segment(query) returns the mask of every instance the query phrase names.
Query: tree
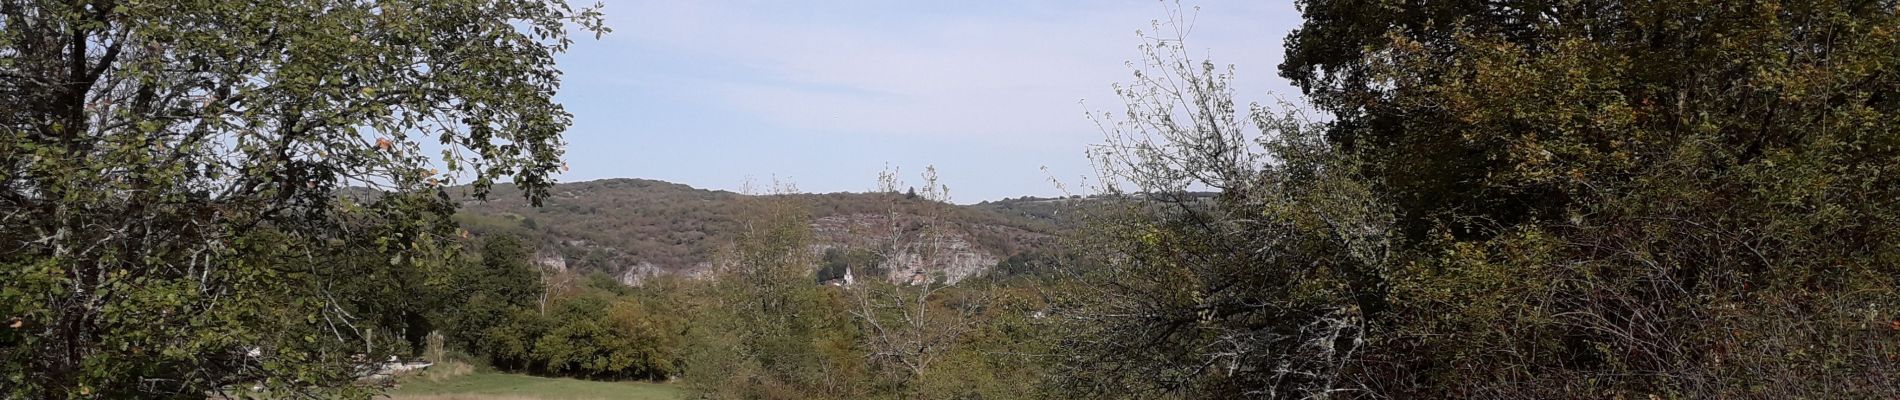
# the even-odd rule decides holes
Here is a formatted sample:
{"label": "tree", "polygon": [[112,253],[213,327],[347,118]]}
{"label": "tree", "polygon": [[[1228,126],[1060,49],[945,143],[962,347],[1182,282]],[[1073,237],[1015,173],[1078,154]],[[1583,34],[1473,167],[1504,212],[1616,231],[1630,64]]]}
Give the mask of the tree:
{"label": "tree", "polygon": [[[389,353],[407,357],[425,348],[426,335],[439,327],[439,311],[455,301],[454,248],[432,248],[440,244],[425,243],[423,248],[403,248],[381,245],[390,237],[454,237],[458,228],[440,213],[448,212],[432,194],[385,196],[364,207],[363,212],[345,214],[343,228],[356,234],[305,256],[306,260],[289,259],[275,261],[298,267],[306,285],[321,288],[323,296],[336,298],[339,311],[351,315],[367,334],[359,351],[364,354]],[[415,267],[391,266],[391,258],[410,257]],[[417,209],[429,210],[430,215],[417,221],[406,215]]]}
{"label": "tree", "polygon": [[677,372],[681,338],[678,320],[673,311],[656,307],[646,299],[630,296],[612,296],[606,291],[593,291],[581,295],[561,299],[547,318],[548,329],[534,344],[534,356],[549,372],[589,377],[663,379]]}
{"label": "tree", "polygon": [[[154,3],[149,2],[11,0],[0,3],[0,220],[0,315],[10,323],[0,337],[0,386],[7,397],[200,397],[242,382],[284,391],[329,390],[354,380],[355,354],[386,351],[359,347],[370,334],[334,295],[335,284],[316,260],[340,246],[370,246],[386,255],[379,268],[438,268],[436,252],[451,250],[437,229],[398,229],[360,241],[345,221],[366,212],[358,199],[374,199],[391,226],[412,227],[438,222],[453,209],[438,187],[452,177],[467,177],[479,197],[498,179],[513,179],[531,200],[540,198],[560,162],[560,134],[571,118],[551,98],[559,82],[553,56],[568,46],[567,23],[604,33],[597,8],[574,9],[559,0],[242,2]],[[440,157],[424,155],[423,139],[437,141]],[[345,187],[372,187],[385,193],[371,194]]]}
{"label": "tree", "polygon": [[[1055,313],[1074,320],[1062,380],[1081,393],[1195,397],[1542,398],[1853,398],[1894,396],[1900,389],[1889,377],[1900,352],[1894,245],[1900,147],[1896,147],[1900,84],[1900,11],[1893,2],[1399,2],[1305,1],[1306,24],[1289,38],[1283,73],[1333,118],[1322,125],[1255,107],[1244,121],[1218,68],[1182,55],[1178,36],[1151,41],[1133,85],[1120,88],[1129,110],[1103,124],[1112,141],[1094,153],[1126,215],[1098,223],[1092,281]],[[1196,186],[1219,192],[1206,200],[1182,194]]]}
{"label": "tree", "polygon": [[533,346],[545,324],[538,307],[548,289],[543,286],[540,268],[529,264],[529,251],[515,237],[504,235],[486,238],[482,243],[479,259],[464,261],[453,280],[454,288],[444,296],[455,300],[441,311],[446,322],[447,339],[456,346],[487,358],[492,365],[505,368],[526,368],[533,360]]}
{"label": "tree", "polygon": [[773,195],[744,198],[736,234],[718,258],[716,275],[700,297],[707,301],[695,310],[684,377],[695,389],[710,398],[862,398],[861,355],[853,346],[856,334],[842,317],[843,301],[811,280],[816,260],[812,251],[809,207],[797,197],[789,196],[796,189],[780,184]]}
{"label": "tree", "polygon": [[591,294],[561,299],[548,315],[549,329],[534,342],[533,356],[550,371],[558,373],[604,376],[621,372],[632,365],[633,355],[623,353],[618,347],[620,339],[607,323],[608,300],[604,295]]}
{"label": "tree", "polygon": [[[1142,60],[1135,64],[1134,83],[1116,86],[1126,112],[1102,113],[1096,119],[1110,141],[1090,151],[1102,176],[1102,199],[1113,206],[1084,229],[1091,233],[1076,243],[1080,265],[1068,270],[1082,282],[1067,286],[1050,313],[1063,324],[1056,383],[1077,397],[1159,398],[1326,397],[1363,389],[1347,367],[1365,350],[1369,331],[1365,315],[1383,306],[1378,273],[1391,264],[1386,235],[1391,218],[1387,209],[1369,196],[1370,184],[1358,178],[1358,164],[1334,151],[1320,128],[1296,112],[1236,104],[1230,83],[1234,72],[1188,54],[1185,33],[1192,16],[1172,8],[1169,17],[1143,33]],[[1212,196],[1198,195],[1196,190],[1215,190]]]}
{"label": "tree", "polygon": [[[941,363],[951,359],[967,348],[964,340],[983,323],[979,315],[990,300],[990,291],[985,288],[961,288],[950,290],[950,277],[938,271],[930,271],[932,266],[945,265],[944,242],[950,235],[951,224],[945,221],[946,208],[933,206],[914,210],[917,214],[905,215],[904,202],[892,195],[887,201],[883,225],[859,234],[873,238],[872,251],[876,260],[888,260],[894,265],[914,265],[916,270],[894,282],[882,274],[865,274],[868,279],[844,288],[851,301],[849,312],[858,326],[865,355],[889,393],[908,398],[969,398],[978,388],[971,385],[983,370],[947,371]],[[948,187],[939,182],[933,165],[922,173],[924,191],[918,194],[913,187],[906,196],[920,198],[932,205],[949,202]],[[880,192],[894,193],[900,184],[895,171],[880,173]]]}
{"label": "tree", "polygon": [[[1469,36],[1508,38],[1549,46],[1558,43],[1538,29],[1542,17],[1567,29],[1587,29],[1571,18],[1605,12],[1609,2],[1582,2],[1573,7],[1559,7],[1555,3],[1454,1],[1398,6],[1375,1],[1303,1],[1304,25],[1287,37],[1286,60],[1280,67],[1281,75],[1297,84],[1316,108],[1329,112],[1335,119],[1329,126],[1328,138],[1341,147],[1376,160],[1368,165],[1370,175],[1381,178],[1381,195],[1398,207],[1401,228],[1411,239],[1419,239],[1441,226],[1460,238],[1478,238],[1493,233],[1487,226],[1512,224],[1532,219],[1559,219],[1563,205],[1571,200],[1561,188],[1538,184],[1506,186],[1484,184],[1487,179],[1511,172],[1507,149],[1456,135],[1463,120],[1434,110],[1429,103],[1395,102],[1391,95],[1403,92],[1394,88],[1417,82],[1455,81],[1472,70],[1464,67],[1399,71],[1408,67],[1381,62],[1379,57],[1393,54],[1396,36],[1426,40],[1411,49],[1431,53],[1436,62],[1450,62],[1449,51],[1462,30],[1471,29]],[[1403,72],[1409,80],[1395,82],[1393,72]],[[1608,25],[1588,29],[1615,30]],[[1674,40],[1664,33],[1659,39]]]}
{"label": "tree", "polygon": [[470,294],[481,293],[494,296],[509,306],[520,307],[532,307],[539,301],[546,289],[541,285],[541,268],[530,263],[531,252],[520,240],[511,236],[499,236],[485,240],[481,248],[481,257],[475,269],[464,278],[461,288]]}
{"label": "tree", "polygon": [[1900,337],[1866,330],[1893,319],[1900,296],[1891,284],[1900,250],[1886,245],[1896,234],[1899,156],[1900,84],[1900,9],[1895,2],[1511,2],[1457,1],[1371,6],[1362,1],[1309,1],[1306,25],[1291,35],[1283,71],[1337,119],[1328,131],[1384,185],[1376,194],[1399,209],[1409,262],[1390,277],[1392,311],[1380,317],[1395,335],[1388,355],[1404,373],[1381,391],[1405,398],[1440,390],[1499,397],[1586,397],[1659,393],[1684,397],[1885,397],[1900,391],[1883,372],[1894,368]]}

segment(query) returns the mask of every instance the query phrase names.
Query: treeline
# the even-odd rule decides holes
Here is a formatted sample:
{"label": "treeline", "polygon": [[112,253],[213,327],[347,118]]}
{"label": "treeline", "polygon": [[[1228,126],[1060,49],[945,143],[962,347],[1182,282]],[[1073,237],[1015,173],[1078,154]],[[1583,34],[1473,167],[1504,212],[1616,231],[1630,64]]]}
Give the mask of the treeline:
{"label": "treeline", "polygon": [[[641,179],[607,179],[554,185],[549,190],[556,195],[535,207],[512,185],[497,185],[494,199],[485,201],[465,200],[455,216],[458,223],[476,235],[513,235],[545,252],[563,256],[570,268],[616,273],[629,266],[644,264],[669,272],[694,269],[714,260],[720,245],[730,243],[740,223],[744,194],[691,188],[685,185]],[[1056,219],[1023,215],[996,208],[917,201],[900,203],[901,214],[912,215],[927,211],[946,214],[946,218],[966,228],[961,231],[983,251],[1001,256],[1040,246],[1047,236],[1060,229]],[[813,218],[826,219],[846,227],[866,216],[888,215],[891,197],[905,196],[900,193],[784,193],[779,195],[807,205]],[[844,233],[820,238],[820,242],[849,241]]]}

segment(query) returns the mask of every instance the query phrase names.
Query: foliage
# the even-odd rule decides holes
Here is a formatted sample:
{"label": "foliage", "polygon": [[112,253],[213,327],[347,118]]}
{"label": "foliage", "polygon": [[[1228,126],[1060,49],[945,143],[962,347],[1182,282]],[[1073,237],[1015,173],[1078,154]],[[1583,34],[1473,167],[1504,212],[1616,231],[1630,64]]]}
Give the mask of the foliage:
{"label": "foliage", "polygon": [[653,310],[645,303],[630,299],[610,300],[598,293],[560,300],[549,314],[547,331],[534,344],[534,357],[550,372],[595,377],[635,377],[651,379],[666,377],[674,373],[679,340],[674,316],[662,312],[672,310]]}
{"label": "foliage", "polygon": [[[884,173],[878,193],[741,195],[636,179],[551,185],[568,115],[550,101],[569,22],[600,33],[598,12],[550,0],[141,4],[137,2],[0,0],[0,328],[0,398],[197,397],[234,394],[240,385],[315,397],[368,397],[377,388],[353,384],[383,357],[445,353],[444,342],[500,370],[599,379],[681,380],[702,398],[1877,398],[1900,394],[1900,166],[1900,4],[1894,2],[1305,0],[1281,70],[1325,117],[1308,119],[1298,104],[1238,105],[1231,70],[1193,56],[1184,40],[1193,16],[1176,7],[1146,32],[1131,84],[1116,86],[1125,108],[1093,116],[1109,140],[1089,152],[1102,176],[1098,195],[954,205],[930,168],[913,188]],[[929,268],[974,252],[1003,259],[986,275]],[[625,272],[653,270],[667,273],[624,287]],[[440,141],[442,158],[423,156],[421,134]],[[849,270],[862,279],[844,286],[818,285]]]}
{"label": "foliage", "polygon": [[[517,240],[505,236],[486,239],[480,259],[466,262],[456,279],[458,284],[457,305],[443,311],[449,323],[447,336],[459,348],[482,357],[488,364],[502,369],[604,379],[619,378],[663,379],[678,373],[684,323],[679,311],[666,300],[633,291],[602,275],[582,280],[549,277],[557,271],[545,271],[528,263],[529,252]],[[565,287],[561,282],[580,283],[578,287]]]}
{"label": "foliage", "polygon": [[[466,201],[456,220],[479,236],[508,235],[522,237],[544,254],[562,256],[572,268],[587,272],[619,274],[644,263],[667,273],[693,273],[710,269],[721,255],[721,247],[735,241],[752,200],[745,194],[699,189],[684,185],[641,179],[611,179],[555,185],[544,207],[535,207],[518,197],[513,185],[496,185],[494,198],[487,201]],[[887,215],[889,205],[897,198],[902,215],[943,214],[955,233],[976,243],[974,250],[1000,258],[1053,244],[1049,238],[1062,229],[1057,223],[985,206],[962,206],[922,200],[903,201],[900,193],[780,193],[761,196],[793,198],[809,211],[812,224],[847,226],[868,217]],[[832,234],[816,233],[817,244],[836,248],[854,247],[849,233]],[[875,276],[858,270],[859,277]]]}
{"label": "foliage", "polygon": [[480,259],[464,262],[454,279],[456,290],[449,295],[455,305],[444,310],[448,340],[458,348],[487,357],[488,362],[499,367],[523,368],[532,362],[533,344],[546,330],[546,319],[539,311],[545,291],[539,270],[528,264],[527,253],[519,241],[511,237],[490,237],[482,244]]}
{"label": "foliage", "polygon": [[[1096,223],[1101,239],[1086,246],[1093,282],[1059,304],[1072,324],[1058,381],[1071,393],[1129,397],[1840,398],[1885,397],[1900,392],[1889,375],[1900,355],[1894,209],[1900,86],[1900,9],[1892,2],[1404,2],[1312,0],[1302,4],[1308,22],[1290,37],[1283,70],[1332,118],[1323,124],[1259,107],[1240,112],[1226,84],[1230,74],[1184,53],[1180,35],[1151,39],[1133,85],[1120,88],[1129,109],[1103,120],[1111,141],[1094,153],[1125,213]],[[1218,189],[1219,196],[1197,201],[1182,194],[1197,187]]]}
{"label": "foliage", "polygon": [[[847,196],[797,194],[786,189],[772,195],[735,197],[733,240],[722,243],[709,276],[661,275],[630,288],[606,275],[541,266],[538,283],[528,260],[535,253],[492,231],[483,239],[482,258],[465,260],[458,272],[459,305],[444,311],[453,323],[447,334],[461,348],[504,370],[596,379],[681,379],[697,394],[711,398],[928,398],[1015,397],[1040,389],[1045,367],[1037,355],[1048,353],[1045,326],[1035,312],[1045,308],[1033,286],[1011,286],[977,279],[955,288],[929,280],[922,286],[898,286],[872,278],[847,287],[821,286],[811,278],[851,267],[859,275],[873,274],[886,257],[945,258],[918,241],[943,240],[936,230],[958,228],[948,217],[964,211],[942,204],[941,187],[934,185],[915,201],[896,196],[868,197],[885,201],[881,212],[895,217],[874,220],[889,226],[848,233],[864,236],[848,245],[817,251],[813,208],[836,212],[858,206]],[[504,296],[534,284],[546,298],[544,307],[531,296]],[[910,352],[903,343],[919,340],[930,343],[925,349]]]}
{"label": "foliage", "polygon": [[[355,360],[396,350],[373,338],[411,335],[413,311],[426,307],[386,296],[420,290],[408,275],[438,268],[444,233],[434,228],[450,211],[432,185],[443,178],[431,165],[471,179],[476,196],[497,179],[511,179],[539,199],[559,161],[561,133],[570,118],[551,98],[559,83],[553,57],[568,46],[568,23],[604,33],[596,9],[574,9],[559,0],[419,1],[186,2],[10,0],[0,4],[0,243],[0,318],[10,321],[0,343],[0,396],[29,398],[104,397],[201,397],[227,386],[253,383],[281,391],[329,391],[355,380]],[[346,186],[375,186],[390,194],[368,206],[336,196]],[[352,287],[366,276],[395,279],[399,286]],[[437,141],[443,157],[424,156],[419,140]]]}
{"label": "foliage", "polygon": [[685,378],[694,390],[712,398],[846,398],[861,391],[861,361],[854,359],[854,332],[845,328],[837,296],[811,281],[812,258],[810,243],[809,213],[801,204],[786,198],[752,198],[735,241],[724,252],[721,270],[710,284],[696,313]]}
{"label": "foliage", "polygon": [[[1894,222],[1896,131],[1900,103],[1890,95],[1900,90],[1900,6],[1890,2],[1674,2],[1637,5],[1603,2],[1505,7],[1476,1],[1389,8],[1391,20],[1364,15],[1337,21],[1347,2],[1312,2],[1308,28],[1294,35],[1314,49],[1346,44],[1339,32],[1376,32],[1362,53],[1307,57],[1285,67],[1341,120],[1330,133],[1387,185],[1378,194],[1403,210],[1404,245],[1419,260],[1394,276],[1394,360],[1459,360],[1452,369],[1410,368],[1409,383],[1382,388],[1391,394],[1438,388],[1485,395],[1584,396],[1655,393],[1691,397],[1881,397],[1900,391],[1882,371],[1893,368],[1900,335],[1873,327],[1896,318]],[[1492,342],[1434,339],[1481,326]],[[1365,71],[1365,82],[1320,71]],[[1430,21],[1425,16],[1455,10],[1462,18]]]}
{"label": "foliage", "polygon": [[[1148,36],[1135,84],[1118,88],[1128,106],[1120,119],[1101,117],[1112,142],[1092,152],[1105,174],[1105,189],[1121,210],[1085,228],[1096,234],[1077,243],[1090,270],[1078,271],[1088,284],[1070,288],[1056,310],[1070,334],[1064,336],[1059,384],[1068,392],[1097,397],[1147,398],[1177,396],[1217,398],[1260,396],[1320,396],[1344,382],[1335,365],[1354,358],[1364,345],[1365,315],[1384,306],[1375,279],[1388,262],[1383,234],[1390,217],[1384,208],[1364,197],[1369,187],[1355,178],[1356,163],[1331,153],[1319,130],[1294,113],[1276,113],[1258,106],[1244,113],[1232,102],[1231,73],[1188,57],[1180,34],[1185,16],[1176,14],[1155,31],[1176,36]],[[1219,190],[1213,197],[1197,195],[1190,190],[1203,187]]]}
{"label": "foliage", "polygon": [[[994,289],[978,279],[957,287],[932,283],[906,287],[870,278],[840,287],[816,285],[809,276],[821,261],[812,249],[807,196],[782,195],[750,199],[746,228],[724,253],[722,267],[710,280],[664,279],[636,290],[670,293],[683,301],[692,317],[683,379],[699,394],[708,398],[934,398],[1019,397],[1039,386],[1042,365],[1020,354],[1046,351],[1042,326],[1029,323],[1028,311],[1036,307],[1032,288]],[[892,218],[880,220],[893,225],[880,236],[865,239],[883,246],[827,252],[843,263],[845,258],[879,258],[912,244],[909,240],[934,237],[903,228],[905,219]],[[904,213],[914,202],[890,195],[887,213]],[[942,200],[940,187],[919,190],[920,199]],[[950,228],[947,223],[930,228],[928,217],[922,230]]]}

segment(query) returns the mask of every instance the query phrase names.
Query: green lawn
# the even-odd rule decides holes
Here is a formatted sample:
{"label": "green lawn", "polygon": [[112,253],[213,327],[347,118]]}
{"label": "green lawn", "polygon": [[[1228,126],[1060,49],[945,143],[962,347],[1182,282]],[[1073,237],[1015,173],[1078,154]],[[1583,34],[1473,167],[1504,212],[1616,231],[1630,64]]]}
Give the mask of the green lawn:
{"label": "green lawn", "polygon": [[394,399],[435,400],[671,400],[684,398],[682,389],[667,384],[639,382],[604,382],[559,378],[550,378],[490,372],[479,372],[432,382],[420,381],[405,383],[391,394]]}

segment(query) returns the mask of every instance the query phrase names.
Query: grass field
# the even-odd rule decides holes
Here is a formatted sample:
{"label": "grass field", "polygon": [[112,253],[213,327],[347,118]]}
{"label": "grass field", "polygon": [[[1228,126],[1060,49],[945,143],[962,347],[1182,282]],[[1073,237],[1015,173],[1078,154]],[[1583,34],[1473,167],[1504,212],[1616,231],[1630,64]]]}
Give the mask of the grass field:
{"label": "grass field", "polygon": [[435,381],[421,381],[406,383],[390,394],[394,400],[672,400],[684,398],[682,390],[672,385],[640,382],[602,382],[560,378],[550,378],[490,372],[478,372]]}

